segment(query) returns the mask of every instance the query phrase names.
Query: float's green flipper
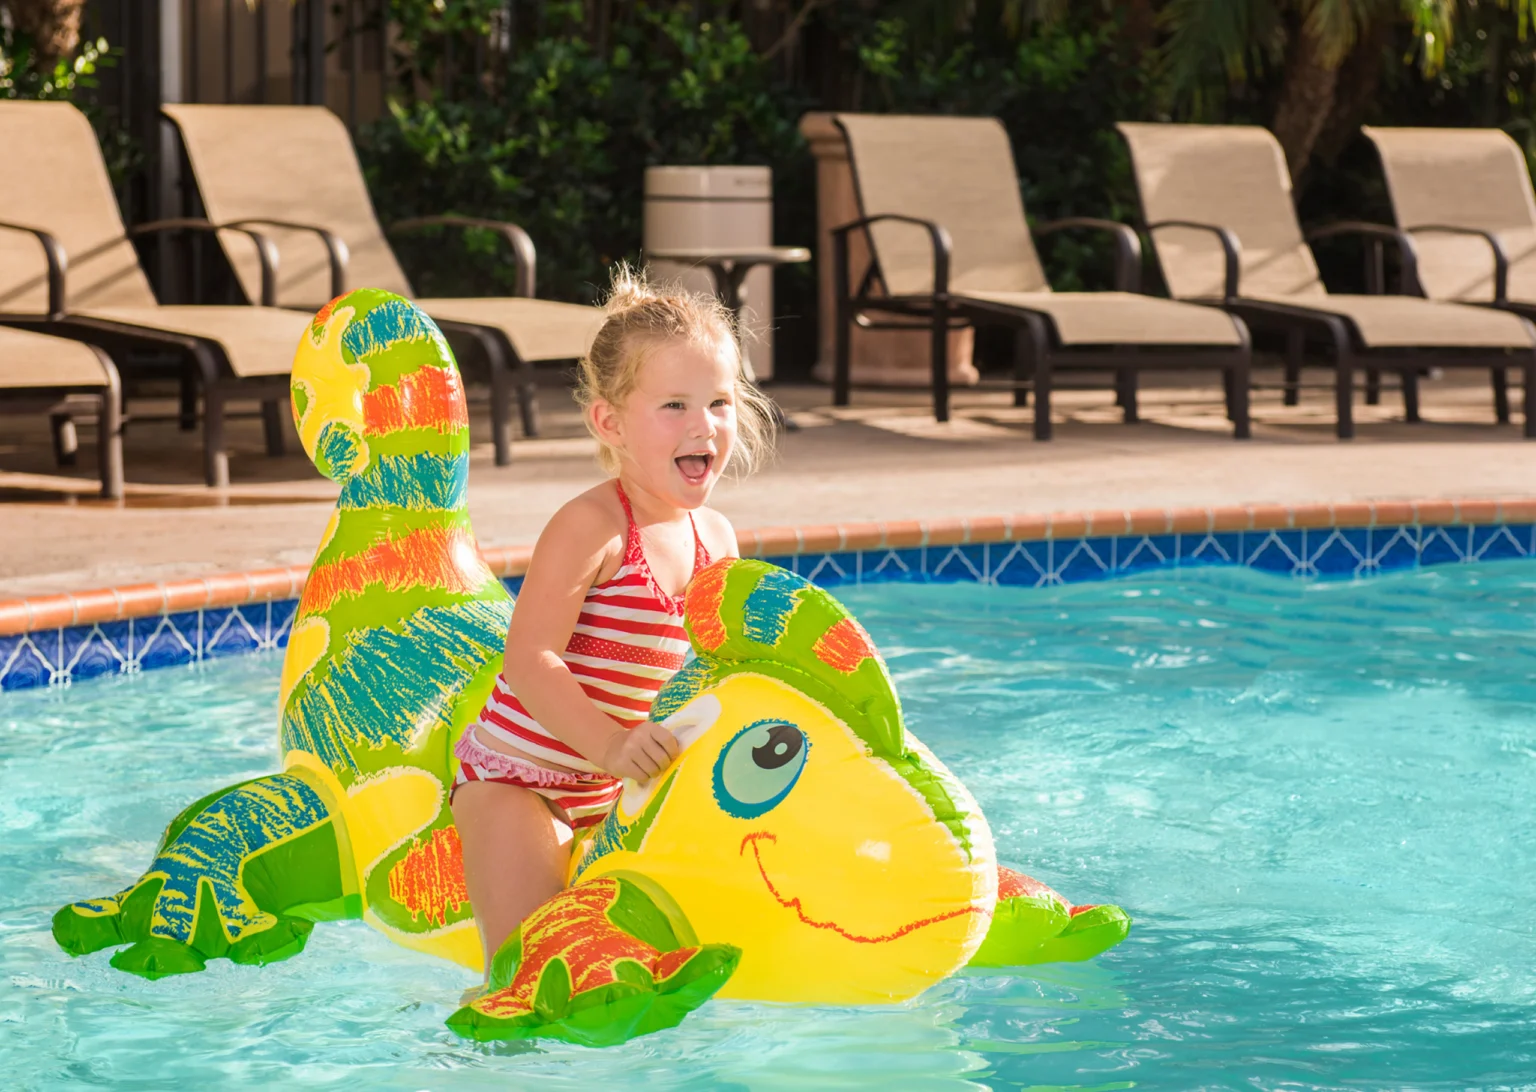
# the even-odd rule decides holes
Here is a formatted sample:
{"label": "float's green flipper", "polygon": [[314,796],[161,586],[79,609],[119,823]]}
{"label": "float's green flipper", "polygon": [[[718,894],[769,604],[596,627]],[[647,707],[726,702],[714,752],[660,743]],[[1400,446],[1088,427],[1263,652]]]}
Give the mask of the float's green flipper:
{"label": "float's green flipper", "polygon": [[644,889],[644,880],[608,875],[566,889],[529,916],[496,954],[488,991],[447,1020],[458,1033],[478,1040],[552,1038],[592,1047],[612,1045],[646,1033],[676,1026],[688,1013],[712,996],[736,969],[741,950],[727,944],[698,945],[686,921],[668,914]]}
{"label": "float's green flipper", "polygon": [[113,896],[74,903],[59,910],[53,918],[53,936],[68,953],[81,955],[112,946],[131,944],[111,959],[113,967],[149,978],[203,970],[208,959],[226,957],[237,963],[258,964],[282,960],[302,950],[315,920],[356,916],[359,908],[348,904],[342,885],[338,848],[331,818],[321,796],[301,777],[282,773],[245,782],[200,800],[176,817],[168,827],[150,869],[135,884]]}
{"label": "float's green flipper", "polygon": [[1072,962],[1090,959],[1119,943],[1129,934],[1130,918],[1120,907],[1108,905],[1074,907],[1048,886],[1031,878],[1000,866],[997,903],[987,935],[968,965],[972,967],[1004,967],[1056,962]]}

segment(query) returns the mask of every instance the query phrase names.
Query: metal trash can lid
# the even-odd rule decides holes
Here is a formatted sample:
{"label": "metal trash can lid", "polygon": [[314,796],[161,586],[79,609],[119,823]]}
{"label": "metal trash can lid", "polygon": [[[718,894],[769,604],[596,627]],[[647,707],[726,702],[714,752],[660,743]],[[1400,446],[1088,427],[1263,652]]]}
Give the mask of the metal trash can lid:
{"label": "metal trash can lid", "polygon": [[653,166],[646,169],[644,179],[644,196],[648,198],[712,201],[770,200],[772,195],[771,169],[765,166]]}

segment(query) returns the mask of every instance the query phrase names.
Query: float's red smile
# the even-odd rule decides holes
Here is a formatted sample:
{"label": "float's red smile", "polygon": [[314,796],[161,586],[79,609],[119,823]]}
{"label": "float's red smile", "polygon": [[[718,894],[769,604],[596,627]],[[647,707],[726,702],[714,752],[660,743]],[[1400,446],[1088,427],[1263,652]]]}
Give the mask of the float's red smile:
{"label": "float's red smile", "polygon": [[742,841],[739,852],[744,855],[751,847],[761,877],[769,892],[780,905],[795,912],[801,922],[813,928],[829,930],[855,943],[874,944],[890,942],[926,926],[972,913],[984,913],[981,908],[973,904],[937,915],[911,922],[885,934],[870,936],[853,933],[834,922],[814,920],[805,911],[798,896],[787,898],[781,894],[769,876],[762,859],[759,843],[765,841],[776,844],[777,836],[765,830],[747,834]]}

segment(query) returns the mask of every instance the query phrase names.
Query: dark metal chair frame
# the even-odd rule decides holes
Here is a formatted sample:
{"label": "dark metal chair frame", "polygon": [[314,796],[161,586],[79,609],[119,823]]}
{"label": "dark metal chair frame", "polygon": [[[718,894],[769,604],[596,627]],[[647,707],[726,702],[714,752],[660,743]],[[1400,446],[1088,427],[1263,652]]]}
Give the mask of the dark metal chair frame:
{"label": "dark metal chair frame", "polygon": [[[1276,332],[1286,337],[1285,404],[1294,406],[1299,401],[1300,377],[1308,344],[1321,346],[1333,360],[1337,439],[1352,439],[1355,433],[1353,411],[1356,370],[1365,372],[1365,398],[1370,405],[1379,399],[1381,371],[1395,371],[1400,377],[1406,422],[1420,423],[1419,376],[1427,368],[1486,368],[1490,371],[1496,420],[1502,425],[1510,422],[1507,370],[1511,356],[1520,356],[1524,379],[1524,437],[1536,440],[1536,346],[1522,354],[1501,349],[1373,348],[1366,346],[1353,324],[1344,317],[1305,306],[1242,298],[1240,294],[1241,244],[1231,229],[1198,221],[1165,220],[1147,224],[1147,234],[1156,248],[1155,232],[1169,226],[1211,232],[1220,242],[1224,258],[1223,294],[1219,305],[1257,331]],[[1366,276],[1368,294],[1384,293],[1383,243],[1395,243],[1400,259],[1402,295],[1418,295],[1417,253],[1409,232],[1385,225],[1346,220],[1304,232],[1306,244],[1343,235],[1361,236],[1367,241]]]}
{"label": "dark metal chair frame", "polygon": [[[1051,400],[1057,371],[1106,371],[1114,374],[1117,399],[1127,424],[1138,422],[1137,371],[1152,368],[1209,368],[1222,370],[1226,410],[1237,440],[1251,436],[1249,411],[1250,337],[1241,318],[1234,318],[1240,342],[1236,348],[1126,345],[1071,347],[1060,344],[1048,314],[1006,304],[994,304],[949,294],[952,243],[948,232],[936,222],[895,213],[862,217],[832,229],[836,291],[836,353],[834,367],[834,406],[850,404],[851,324],[877,329],[892,326],[868,320],[869,312],[927,319],[931,334],[932,391],[935,420],[949,420],[948,331],[978,321],[1016,327],[1013,380],[982,384],[983,388],[1013,389],[1015,405],[1026,406],[1030,390],[1035,394],[1033,433],[1038,441],[1052,439]],[[933,253],[932,292],[920,295],[892,296],[886,292],[869,226],[885,221],[913,224],[928,231]],[[1070,228],[1112,232],[1117,244],[1116,285],[1118,291],[1138,292],[1142,245],[1130,227],[1113,221],[1075,217],[1032,226],[1035,239]],[[863,231],[871,260],[856,287],[852,285],[847,237],[854,231]]]}
{"label": "dark metal chair frame", "polygon": [[[491,389],[490,407],[495,464],[503,467],[511,462],[511,396],[516,392],[524,434],[531,439],[539,435],[536,373],[533,365],[520,357],[507,335],[498,327],[456,321],[434,320],[450,339],[474,345],[486,360]],[[501,236],[511,250],[515,266],[513,298],[534,298],[537,262],[535,245],[526,230],[512,222],[453,215],[438,215],[411,218],[390,224],[385,234],[442,227],[491,230]],[[262,219],[246,219],[226,225],[233,228],[268,226],[309,232],[318,236],[326,247],[329,261],[332,299],[346,292],[349,253],[346,243],[326,228],[309,224]]]}
{"label": "dark metal chair frame", "polygon": [[[222,348],[215,340],[169,331],[128,325],[66,313],[68,256],[56,237],[44,230],[24,224],[0,223],[0,229],[30,234],[37,240],[46,258],[48,270],[48,309],[46,315],[0,314],[0,324],[82,341],[106,352],[121,374],[150,371],[129,362],[130,354],[152,351],[174,354],[179,361],[178,375],[183,379],[180,417],[183,429],[195,425],[195,399],[198,386],[204,396],[203,467],[206,484],[217,488],[229,484],[228,459],[224,436],[225,404],[234,398],[260,400],[266,448],[269,455],[282,455],[285,447],[282,421],[289,397],[288,375],[241,377],[234,373]],[[221,230],[238,230],[254,241],[262,264],[262,306],[270,306],[276,282],[277,252],[271,241],[251,228],[178,217],[141,224],[126,230],[128,239],[179,231],[214,233]],[[132,419],[122,412],[120,387],[117,429],[125,429]]]}
{"label": "dark metal chair frame", "polygon": [[124,488],[122,445],[122,391],[119,373],[107,353],[97,346],[86,344],[98,358],[104,371],[104,383],[86,386],[69,384],[50,387],[0,388],[0,414],[12,415],[45,413],[49,415],[55,462],[60,467],[75,466],[78,447],[74,435],[74,414],[82,409],[96,418],[98,466],[102,497],[109,499],[121,499]]}

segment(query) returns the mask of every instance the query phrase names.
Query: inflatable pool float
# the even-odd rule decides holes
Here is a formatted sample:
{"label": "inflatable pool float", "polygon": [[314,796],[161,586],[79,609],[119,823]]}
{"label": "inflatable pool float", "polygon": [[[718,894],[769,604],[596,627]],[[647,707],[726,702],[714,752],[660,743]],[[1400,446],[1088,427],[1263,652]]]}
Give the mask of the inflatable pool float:
{"label": "inflatable pool float", "polygon": [[[710,996],[826,1004],[903,1001],[965,966],[1005,966],[1090,958],[1125,937],[1130,919],[1116,906],[1074,907],[1044,884],[997,866],[989,825],[963,785],[905,729],[891,679],[867,634],[830,594],[766,562],[725,558],[697,574],[686,592],[685,623],[696,657],[663,688],[652,711],[681,742],[679,760],[649,784],[628,783],[613,813],[574,844],[569,887],[530,915],[494,958],[486,990],[448,1020],[459,1033],[479,1038],[555,1038],[601,1046],[675,1024]],[[64,906],[52,922],[57,943],[76,956],[114,946],[113,967],[151,978],[201,970],[212,957],[257,965],[298,954],[318,921],[359,917],[400,944],[481,970],[482,957],[448,802],[454,739],[477,714],[498,670],[512,599],[478,554],[466,510],[469,427],[462,383],[443,335],[421,311],[390,293],[359,289],[319,311],[299,348],[292,375],[295,422],[307,453],[342,488],[294,616],[280,686],[282,772],[237,784],[196,801],[170,822],[146,874],[119,894]]]}

